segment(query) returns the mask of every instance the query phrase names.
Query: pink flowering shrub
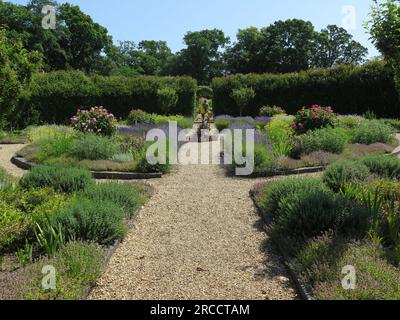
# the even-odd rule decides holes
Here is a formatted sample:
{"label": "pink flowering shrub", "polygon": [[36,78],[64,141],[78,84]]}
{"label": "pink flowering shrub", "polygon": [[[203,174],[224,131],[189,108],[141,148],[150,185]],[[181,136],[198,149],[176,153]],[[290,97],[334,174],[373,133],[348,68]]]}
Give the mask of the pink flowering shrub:
{"label": "pink flowering shrub", "polygon": [[82,110],[78,109],[77,114],[70,119],[73,128],[79,131],[86,133],[92,133],[101,135],[110,136],[115,133],[116,129],[116,121],[114,115],[108,112],[106,108],[100,107],[93,107],[89,110]]}
{"label": "pink flowering shrub", "polygon": [[331,126],[333,127],[335,122],[336,116],[333,112],[332,107],[323,107],[319,105],[314,105],[310,108],[305,108],[305,107],[301,110],[297,112],[294,123],[291,128],[298,134],[303,134],[311,130],[314,130],[326,127]]}

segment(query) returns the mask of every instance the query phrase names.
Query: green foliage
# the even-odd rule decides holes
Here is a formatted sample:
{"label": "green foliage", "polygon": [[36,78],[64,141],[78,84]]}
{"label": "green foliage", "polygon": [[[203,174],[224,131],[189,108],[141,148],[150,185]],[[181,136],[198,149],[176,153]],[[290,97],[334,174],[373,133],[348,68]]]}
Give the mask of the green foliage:
{"label": "green foliage", "polygon": [[100,107],[93,107],[88,110],[82,110],[78,109],[76,115],[70,118],[71,124],[74,129],[84,133],[92,133],[100,135],[109,136],[113,135],[116,131],[116,123],[114,115],[108,112],[106,108]]}
{"label": "green foliage", "polygon": [[290,154],[293,148],[293,144],[292,137],[294,136],[294,132],[291,128],[290,125],[292,121],[289,119],[287,120],[283,119],[278,120],[274,120],[267,124],[266,129],[268,138],[271,140],[273,149],[276,156],[286,156]]}
{"label": "green foliage", "polygon": [[317,101],[322,105],[331,105],[337,114],[362,114],[368,110],[373,110],[379,116],[398,117],[398,95],[395,88],[392,72],[383,62],[371,62],[362,66],[339,66],[327,69],[314,69],[298,73],[280,74],[259,74],[237,75],[214,79],[212,83],[214,94],[214,111],[215,115],[228,114],[234,116],[239,115],[239,107],[230,95],[233,89],[244,87],[254,89],[256,94],[251,105],[246,109],[244,114],[256,117],[259,113],[259,106],[266,105],[278,105],[285,106],[286,111],[290,114],[295,114],[301,106],[311,106]]}
{"label": "green foliage", "polygon": [[325,187],[319,187],[312,189],[298,189],[293,193],[281,199],[278,210],[271,227],[271,232],[272,236],[278,239],[288,237],[300,240],[306,240],[318,236],[327,231],[334,230],[340,233],[356,236],[364,236],[368,226],[367,215],[364,209],[345,199],[337,195]]}
{"label": "green foliage", "polygon": [[389,144],[393,142],[393,133],[394,131],[392,127],[379,120],[370,120],[362,123],[356,128],[354,132],[353,143],[370,144],[381,142],[379,143],[385,143]]}
{"label": "green foliage", "polygon": [[324,183],[331,189],[336,192],[345,186],[345,184],[360,182],[365,181],[371,174],[367,166],[359,162],[347,160],[343,160],[332,164],[328,167],[324,173],[323,178]]}
{"label": "green foliage", "polygon": [[336,119],[336,126],[341,127],[347,129],[354,129],[360,126],[365,120],[363,117],[359,116],[341,116]]}
{"label": "green foliage", "polygon": [[[358,244],[356,243],[349,246],[334,265],[325,265],[326,271],[331,273],[332,280],[325,282],[319,283],[316,287],[315,293],[316,299],[324,300],[400,300],[400,277],[399,270],[383,259],[382,249],[372,244]],[[343,273],[341,273],[342,268],[347,265],[355,266],[357,271],[357,281],[355,290],[345,290],[342,286]]]}
{"label": "green foliage", "polygon": [[[72,300],[83,299],[91,288],[95,285],[96,281],[101,274],[102,269],[104,265],[105,254],[104,250],[99,249],[97,245],[88,243],[74,242],[70,242],[60,249],[52,259],[43,258],[23,271],[23,278],[20,298],[31,300]],[[56,290],[44,290],[41,285],[43,274],[41,273],[43,266],[53,265],[57,269]]]}
{"label": "green foliage", "polygon": [[333,127],[335,123],[336,117],[331,107],[324,108],[318,105],[314,105],[308,109],[304,107],[299,111],[297,113],[295,117],[294,123],[292,127],[296,132],[298,134],[303,134],[309,131],[329,127]]}
{"label": "green foliage", "polygon": [[155,115],[147,113],[142,110],[138,109],[134,109],[136,110],[131,110],[129,114],[127,119],[127,123],[130,125],[145,124],[154,124],[156,121]]}
{"label": "green foliage", "polygon": [[85,241],[93,241],[103,245],[109,245],[123,237],[126,231],[126,227],[124,223],[124,212],[118,205],[106,200],[94,200],[79,196],[66,207],[54,214],[53,221],[53,225],[60,225],[66,233],[67,239],[77,239]]}
{"label": "green foliage", "polygon": [[175,108],[179,98],[176,92],[173,88],[167,87],[163,88],[159,88],[157,92],[158,102],[159,107],[163,114],[170,114],[171,111],[176,109]]}
{"label": "green foliage", "polygon": [[278,210],[280,206],[281,200],[292,195],[299,190],[314,190],[323,188],[323,184],[321,179],[313,178],[305,178],[289,177],[265,184],[261,191],[259,196],[258,205],[268,214],[275,216],[279,214]]}
{"label": "green foliage", "polygon": [[197,90],[197,97],[209,99],[212,99],[213,97],[213,91],[211,87],[207,86],[199,86]]}
{"label": "green foliage", "polygon": [[349,139],[346,131],[340,128],[325,128],[310,132],[300,137],[296,152],[299,153],[308,155],[316,151],[323,151],[338,154],[342,153]]}
{"label": "green foliage", "polygon": [[230,120],[222,119],[217,119],[215,122],[215,124],[216,128],[220,131],[222,131],[226,129],[230,126],[231,122]]}
{"label": "green foliage", "polygon": [[35,166],[32,170],[21,178],[20,182],[21,188],[27,189],[49,187],[53,188],[57,191],[67,193],[72,193],[83,190],[94,183],[94,181],[89,171],[77,168],[68,168],[44,166]]}
{"label": "green foliage", "polygon": [[118,118],[126,118],[131,110],[130,106],[134,105],[141,106],[147,113],[163,113],[159,106],[157,90],[164,87],[170,87],[174,89],[178,97],[177,105],[169,113],[191,116],[194,107],[197,87],[195,80],[187,77],[126,77],[118,76],[104,77],[94,75],[90,76],[78,71],[60,71],[43,74],[34,74],[31,82],[19,104],[17,112],[21,114],[20,122],[27,123],[22,114],[26,116],[33,113],[38,116],[30,121],[41,121],[49,123],[66,123],[75,112],[78,106],[84,106],[103,105]]}
{"label": "green foliage", "polygon": [[73,141],[69,154],[73,157],[79,160],[107,160],[112,158],[116,154],[120,151],[120,147],[116,142],[114,138],[105,137],[92,134],[82,134],[79,138]]}
{"label": "green foliage", "polygon": [[49,217],[47,217],[46,221],[41,225],[37,223],[35,232],[36,240],[42,250],[44,250],[49,258],[53,258],[57,251],[64,246],[65,242],[64,226],[60,223],[52,225]]}
{"label": "green foliage", "polygon": [[286,114],[286,111],[282,108],[278,106],[263,106],[260,110],[260,111],[259,115],[262,117],[271,117],[282,114]]}
{"label": "green foliage", "polygon": [[371,173],[375,174],[383,178],[398,179],[400,178],[400,161],[397,157],[389,156],[370,156],[363,159],[362,162],[365,166],[367,166]]}
{"label": "green foliage", "polygon": [[28,222],[24,213],[13,206],[1,200],[0,201],[0,252],[2,252],[16,242],[20,241],[24,238],[27,233],[28,226]]}
{"label": "green foliage", "polygon": [[242,87],[244,88],[234,89],[231,94],[231,97],[239,108],[239,113],[240,117],[242,117],[244,109],[246,109],[252,102],[255,97],[255,92],[252,88],[248,88]]}
{"label": "green foliage", "polygon": [[104,200],[109,201],[117,205],[124,211],[127,218],[131,218],[135,214],[137,209],[144,203],[144,198],[141,194],[139,186],[131,184],[111,183],[103,183],[101,184],[94,185],[86,189],[83,193],[84,196],[94,201],[100,201]]}

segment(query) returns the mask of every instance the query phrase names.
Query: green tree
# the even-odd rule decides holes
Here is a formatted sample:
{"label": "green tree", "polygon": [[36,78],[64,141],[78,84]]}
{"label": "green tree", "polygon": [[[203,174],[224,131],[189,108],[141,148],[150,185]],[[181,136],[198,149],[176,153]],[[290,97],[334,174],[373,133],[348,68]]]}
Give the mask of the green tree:
{"label": "green tree", "polygon": [[262,58],[260,54],[261,46],[261,32],[255,27],[250,27],[250,28],[239,30],[237,34],[237,41],[232,46],[228,47],[225,53],[224,57],[226,61],[227,67],[230,73],[257,73],[261,71],[261,62]]}
{"label": "green tree", "polygon": [[283,21],[278,21],[271,25],[261,30],[261,48],[260,53],[263,58],[262,71],[266,72],[281,73],[294,72],[308,69],[313,47],[315,36],[315,32],[314,27],[311,22],[295,19]]}
{"label": "green tree", "polygon": [[386,0],[385,2],[381,3],[376,0],[374,0],[374,5],[371,12],[371,20],[367,22],[366,26],[370,28],[371,39],[375,45],[381,52],[394,69],[397,88],[400,94],[400,2],[397,0]]}
{"label": "green tree", "polygon": [[189,32],[185,35],[184,40],[186,47],[177,54],[176,57],[169,59],[168,72],[173,75],[186,75],[191,76],[196,79],[202,84],[208,84],[213,77],[222,75],[225,69],[224,65],[222,49],[229,43],[229,38],[225,36],[224,32],[217,29],[211,30],[204,30],[196,32]]}
{"label": "green tree", "polygon": [[316,67],[331,67],[340,64],[359,64],[365,61],[365,58],[369,50],[353,39],[353,36],[344,29],[335,25],[330,25],[325,29],[321,30],[321,32],[316,34],[314,49],[312,55],[312,59],[311,66]]}
{"label": "green tree", "polygon": [[256,95],[255,91],[251,88],[242,87],[244,88],[234,89],[231,94],[231,98],[234,99],[234,100],[239,108],[239,112],[241,118],[242,117],[244,109],[249,106]]}
{"label": "green tree", "polygon": [[13,39],[9,39],[5,30],[0,28],[0,110],[0,128],[2,128],[6,125],[6,121],[10,118],[19,98],[20,92],[23,87],[30,79],[32,72],[40,66],[41,56],[39,52],[30,52],[22,47],[22,43]]}

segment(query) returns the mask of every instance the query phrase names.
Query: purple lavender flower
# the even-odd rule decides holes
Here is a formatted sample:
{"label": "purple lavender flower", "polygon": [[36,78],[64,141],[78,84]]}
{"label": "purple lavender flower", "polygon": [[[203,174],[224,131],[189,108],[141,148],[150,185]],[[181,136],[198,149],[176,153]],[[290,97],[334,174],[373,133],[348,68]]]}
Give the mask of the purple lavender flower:
{"label": "purple lavender flower", "polygon": [[229,115],[220,115],[216,117],[215,116],[215,120],[226,120],[233,121],[235,118]]}
{"label": "purple lavender flower", "polygon": [[272,121],[272,118],[268,117],[256,117],[255,120],[256,123],[268,124],[269,123]]}

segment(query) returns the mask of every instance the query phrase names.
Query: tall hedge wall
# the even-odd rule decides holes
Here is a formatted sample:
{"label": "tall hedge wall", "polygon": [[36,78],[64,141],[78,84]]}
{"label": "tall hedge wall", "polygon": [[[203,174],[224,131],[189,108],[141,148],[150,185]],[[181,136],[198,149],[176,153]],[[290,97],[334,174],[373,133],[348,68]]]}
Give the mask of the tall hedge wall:
{"label": "tall hedge wall", "polygon": [[391,69],[382,62],[372,62],[362,66],[340,66],[329,69],[315,69],[303,72],[278,75],[267,74],[259,75],[254,74],[246,75],[235,75],[223,78],[217,78],[213,80],[212,85],[214,96],[213,107],[215,113],[219,115],[223,114],[238,115],[240,110],[231,97],[232,90],[242,87],[252,87],[256,93],[256,97],[249,107],[244,111],[245,115],[256,116],[263,105],[276,105],[284,107],[289,113],[293,114],[303,106],[318,104],[334,107],[335,112],[342,114],[362,114],[369,110],[374,111],[377,115],[389,117],[400,117],[400,108],[399,97],[396,91]]}
{"label": "tall hedge wall", "polygon": [[88,76],[78,71],[61,71],[34,75],[30,85],[21,96],[16,114],[22,116],[17,122],[27,122],[26,118],[30,118],[30,122],[62,123],[68,120],[76,111],[78,107],[99,106],[104,106],[119,117],[126,117],[131,109],[138,108],[148,112],[161,113],[157,92],[159,88],[169,87],[173,88],[179,97],[176,107],[170,112],[174,114],[192,115],[194,105],[196,97],[197,84],[194,79],[186,77],[152,77],[148,76],[134,77],[114,77]]}

